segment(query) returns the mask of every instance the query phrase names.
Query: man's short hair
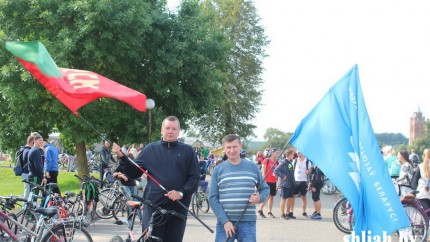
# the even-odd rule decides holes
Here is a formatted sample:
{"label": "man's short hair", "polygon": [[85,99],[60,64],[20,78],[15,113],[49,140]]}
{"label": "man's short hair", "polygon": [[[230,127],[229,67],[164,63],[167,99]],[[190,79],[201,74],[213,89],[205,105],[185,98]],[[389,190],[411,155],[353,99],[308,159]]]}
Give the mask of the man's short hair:
{"label": "man's short hair", "polygon": [[29,135],[27,139],[27,144],[31,145],[29,144],[34,143],[34,136],[33,135]]}
{"label": "man's short hair", "polygon": [[290,156],[289,155],[294,153],[295,151],[295,149],[291,148],[290,148],[286,150],[284,154],[285,154],[286,157]]}
{"label": "man's short hair", "polygon": [[226,135],[223,139],[223,143],[228,142],[233,142],[234,140],[238,140],[240,144],[241,143],[242,143],[240,139],[239,135],[235,134],[228,134],[230,135]]}
{"label": "man's short hair", "polygon": [[174,116],[168,116],[163,120],[162,124],[162,128],[163,127],[166,121],[176,121],[178,123],[178,127],[180,130],[180,122],[178,118]]}

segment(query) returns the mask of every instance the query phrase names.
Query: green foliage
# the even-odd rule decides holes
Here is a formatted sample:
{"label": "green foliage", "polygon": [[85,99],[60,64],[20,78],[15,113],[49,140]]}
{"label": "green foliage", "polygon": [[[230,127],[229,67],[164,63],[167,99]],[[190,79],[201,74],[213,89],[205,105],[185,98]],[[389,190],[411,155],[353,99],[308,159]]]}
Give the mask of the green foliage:
{"label": "green foliage", "polygon": [[[63,67],[93,71],[143,93],[155,100],[156,106],[152,113],[153,129],[159,129],[163,118],[168,115],[176,115],[182,122],[182,127],[186,128],[190,119],[195,116],[200,116],[214,109],[223,94],[222,87],[226,81],[223,67],[226,56],[226,45],[223,34],[210,26],[214,23],[212,17],[203,12],[197,1],[184,1],[177,15],[165,11],[165,1],[119,0],[52,1],[36,0],[15,0],[2,2],[0,6],[0,18],[3,40],[39,40],[45,45],[58,66]],[[146,141],[148,132],[147,121],[149,116],[145,113],[140,113],[121,102],[106,98],[99,99],[79,109],[80,115],[85,121],[75,116],[50,94],[21,67],[5,49],[1,47],[0,57],[0,148],[13,150],[23,142],[31,131],[39,131],[45,136],[56,127],[64,139],[61,141],[71,149],[74,144],[77,154],[83,143],[96,143],[106,137],[113,141],[121,141],[122,144]],[[84,156],[78,155],[78,164],[85,164]],[[159,132],[152,131],[153,140],[159,138]]]}
{"label": "green foliage", "polygon": [[261,147],[261,150],[263,150],[267,147],[269,147],[276,148],[280,150],[284,149],[285,147],[288,143],[292,135],[292,133],[286,133],[277,129],[273,128],[268,128],[270,129],[267,129],[264,135],[264,139],[267,140],[267,141],[264,147]]}
{"label": "green foliage", "polygon": [[258,112],[262,94],[261,87],[262,80],[260,76],[263,70],[262,59],[266,56],[265,49],[269,42],[260,23],[260,19],[257,13],[253,2],[246,0],[206,0],[203,6],[208,15],[214,15],[213,30],[223,32],[228,45],[228,56],[222,66],[224,71],[224,77],[227,81],[221,85],[223,93],[219,98],[216,110],[209,110],[204,116],[197,116],[193,121],[194,127],[193,134],[198,136],[202,136],[214,143],[219,143],[223,136],[234,133],[246,138],[253,135],[254,126],[250,122]]}
{"label": "green foliage", "polygon": [[401,145],[401,144],[406,145],[408,144],[408,140],[403,134],[399,133],[383,133],[379,134],[375,134],[376,137],[378,141],[381,146],[388,145],[394,146]]}

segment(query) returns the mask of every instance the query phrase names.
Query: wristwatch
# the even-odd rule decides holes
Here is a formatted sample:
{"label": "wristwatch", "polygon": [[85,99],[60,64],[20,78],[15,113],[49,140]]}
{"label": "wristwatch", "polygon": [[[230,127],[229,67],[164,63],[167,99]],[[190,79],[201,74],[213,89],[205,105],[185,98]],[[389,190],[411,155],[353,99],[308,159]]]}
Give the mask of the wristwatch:
{"label": "wristwatch", "polygon": [[179,192],[180,196],[183,197],[183,193],[181,192]]}

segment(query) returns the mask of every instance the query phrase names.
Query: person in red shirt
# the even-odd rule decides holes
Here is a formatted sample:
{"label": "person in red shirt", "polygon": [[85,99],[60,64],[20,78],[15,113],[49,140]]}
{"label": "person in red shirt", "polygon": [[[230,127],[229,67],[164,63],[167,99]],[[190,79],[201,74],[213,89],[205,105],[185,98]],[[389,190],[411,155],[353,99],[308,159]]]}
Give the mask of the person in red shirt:
{"label": "person in red shirt", "polygon": [[256,160],[257,164],[261,170],[261,168],[262,164],[265,158],[263,154],[259,151],[258,151],[256,155]]}
{"label": "person in red shirt", "polygon": [[275,148],[269,150],[267,157],[262,163],[261,169],[263,177],[265,177],[266,181],[266,182],[270,188],[270,193],[268,197],[264,202],[260,204],[258,211],[258,213],[262,218],[266,218],[265,213],[264,215],[263,209],[268,201],[268,210],[269,208],[268,214],[270,217],[275,218],[275,217],[272,213],[273,199],[277,192],[276,181],[277,183],[277,178],[274,172],[275,169],[278,164],[277,159],[279,155],[279,151]]}

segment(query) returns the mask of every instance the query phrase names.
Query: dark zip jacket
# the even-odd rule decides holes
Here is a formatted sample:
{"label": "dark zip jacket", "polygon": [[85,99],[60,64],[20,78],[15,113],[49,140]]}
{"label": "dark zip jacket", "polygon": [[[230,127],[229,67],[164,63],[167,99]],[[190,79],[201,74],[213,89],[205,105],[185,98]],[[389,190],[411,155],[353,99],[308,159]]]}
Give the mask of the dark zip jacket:
{"label": "dark zip jacket", "polygon": [[41,153],[44,151],[34,145],[30,150],[28,154],[28,158],[29,166],[28,164],[29,170],[29,178],[33,178],[36,177],[37,179],[37,183],[40,184],[44,176],[44,162]]}
{"label": "dark zip jacket", "polygon": [[[183,193],[184,197],[180,200],[188,209],[192,195],[197,190],[199,178],[200,177],[197,157],[191,146],[177,141],[173,142],[157,141],[146,146],[139,154],[135,160],[137,164],[147,170],[150,176],[151,176],[168,191],[175,190]],[[173,209],[185,215],[188,211],[178,203],[171,200],[163,195],[167,193],[148,176],[148,182],[144,194],[144,198],[156,204],[168,209]],[[126,156],[122,156],[120,163],[127,175],[135,179],[141,176],[142,172],[130,162]]]}

